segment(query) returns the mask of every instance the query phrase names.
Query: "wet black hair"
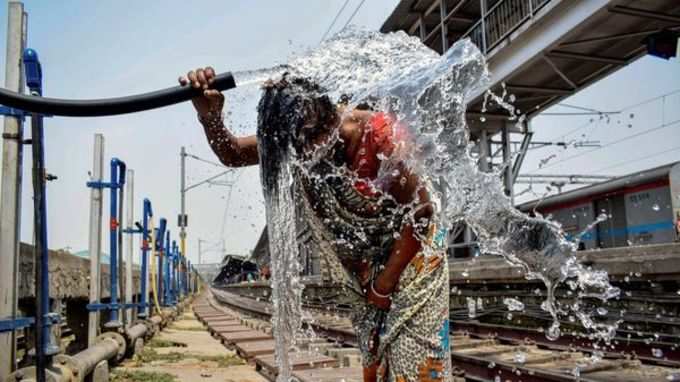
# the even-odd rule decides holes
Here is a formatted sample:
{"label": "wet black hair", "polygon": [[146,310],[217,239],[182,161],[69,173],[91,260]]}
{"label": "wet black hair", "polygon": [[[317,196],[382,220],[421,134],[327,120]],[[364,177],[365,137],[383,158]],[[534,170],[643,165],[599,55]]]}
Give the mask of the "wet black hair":
{"label": "wet black hair", "polygon": [[[347,106],[351,103],[352,95],[350,94],[342,94],[339,98],[338,104],[341,105]],[[373,110],[373,107],[369,104],[370,103],[365,101],[357,104],[354,108],[354,109],[359,110]]]}
{"label": "wet black hair", "polygon": [[[257,136],[263,185],[265,188],[276,187],[276,180],[280,171],[280,165],[291,155],[290,148],[294,149],[298,154],[302,152],[306,142],[324,132],[328,131],[328,126],[337,118],[336,107],[320,86],[305,78],[294,77],[284,74],[281,80],[265,85],[264,92],[258,106],[258,117]],[[310,118],[315,118],[315,125],[311,127],[305,127]]]}

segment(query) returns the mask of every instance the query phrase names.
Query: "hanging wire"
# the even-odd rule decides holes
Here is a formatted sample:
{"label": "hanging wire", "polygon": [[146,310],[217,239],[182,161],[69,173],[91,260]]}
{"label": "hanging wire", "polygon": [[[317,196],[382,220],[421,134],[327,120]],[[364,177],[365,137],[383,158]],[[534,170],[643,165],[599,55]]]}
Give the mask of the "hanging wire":
{"label": "hanging wire", "polygon": [[347,27],[358,12],[366,0],[362,0],[358,6],[356,7],[354,11],[344,25],[343,25],[342,29],[346,28]]}
{"label": "hanging wire", "polygon": [[[643,131],[605,144],[597,148],[563,158],[535,169],[527,174],[533,174],[537,172],[564,162],[610,146],[612,146],[636,137],[657,131],[669,126],[677,124],[680,120],[676,120],[665,124],[665,105],[666,97],[680,93],[680,89],[676,89],[626,106],[620,109],[618,113],[626,111],[655,102],[662,99],[662,121],[661,125]],[[596,122],[593,118],[587,122],[577,127],[558,137],[556,140],[561,140],[561,139],[587,127]],[[586,111],[594,111],[594,109],[568,104],[560,104],[558,105]],[[596,124],[588,135],[592,135]],[[602,121],[602,117],[597,120],[598,124]],[[606,114],[602,113],[601,116]]]}
{"label": "hanging wire", "polygon": [[[540,170],[543,170],[547,168],[553,167],[558,164],[599,150],[621,143],[637,137],[651,133],[680,123],[680,120],[676,120],[666,124],[662,124],[657,126],[640,132],[635,134],[630,135],[608,143],[596,148],[570,156],[561,160],[557,161],[542,167]],[[535,171],[529,173],[530,174],[537,172]]]}
{"label": "hanging wire", "polygon": [[320,41],[320,43],[324,41],[342,13],[348,4],[350,0],[345,0],[344,4],[342,6],[338,12],[336,14],[333,20],[323,35]]}
{"label": "hanging wire", "polygon": [[656,153],[628,160],[604,167],[597,170],[593,171],[593,173],[597,173],[616,168],[620,167],[633,162],[638,162],[644,160],[649,159],[663,155],[672,152],[680,150],[680,146],[676,146],[666,150]]}

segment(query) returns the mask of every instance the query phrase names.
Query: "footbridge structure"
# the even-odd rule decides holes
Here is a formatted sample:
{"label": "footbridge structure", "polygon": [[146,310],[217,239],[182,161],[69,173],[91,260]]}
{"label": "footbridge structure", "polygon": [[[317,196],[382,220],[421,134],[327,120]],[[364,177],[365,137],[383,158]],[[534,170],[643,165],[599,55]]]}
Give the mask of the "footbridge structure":
{"label": "footbridge structure", "polygon": [[[676,0],[401,0],[380,29],[384,32],[400,30],[417,37],[434,50],[442,53],[458,40],[468,38],[476,44],[486,56],[490,73],[491,90],[500,95],[504,86],[508,93],[514,95],[513,104],[526,119],[521,123],[508,119],[508,113],[496,106],[483,107],[484,95],[482,89],[472,96],[468,105],[468,122],[480,156],[480,165],[485,171],[508,161],[513,157],[510,134],[523,134],[514,165],[509,166],[505,175],[507,193],[512,196],[512,186],[518,175],[525,152],[531,142],[530,119],[544,110],[634,61],[647,53],[646,39],[663,31],[680,31],[680,3]],[[490,139],[494,135],[500,135],[500,139]]]}

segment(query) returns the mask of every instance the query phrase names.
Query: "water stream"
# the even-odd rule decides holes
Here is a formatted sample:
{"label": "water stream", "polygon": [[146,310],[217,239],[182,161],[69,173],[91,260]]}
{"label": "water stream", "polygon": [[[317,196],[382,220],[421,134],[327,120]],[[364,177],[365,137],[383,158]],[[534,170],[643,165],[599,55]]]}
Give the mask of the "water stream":
{"label": "water stream", "polygon": [[[318,47],[290,59],[287,66],[235,75],[238,84],[259,83],[266,78],[279,76],[284,70],[317,83],[331,99],[336,100],[342,95],[350,95],[350,106],[368,102],[374,109],[393,113],[400,125],[407,127],[413,144],[383,159],[376,184],[391,176],[396,165],[405,165],[429,185],[432,198],[436,203],[438,225],[445,228],[463,220],[477,235],[482,253],[501,256],[510,263],[523,269],[528,280],[540,280],[545,286],[548,296],[541,307],[552,316],[553,322],[546,331],[547,338],[556,339],[560,336],[560,317],[575,316],[592,337],[608,341],[614,335],[615,324],[598,324],[582,307],[585,299],[605,302],[619,294],[618,289],[611,286],[606,273],[584,267],[573,257],[577,244],[568,240],[558,224],[540,216],[531,217],[516,210],[503,190],[499,168],[493,172],[481,172],[472,153],[465,113],[466,102],[472,92],[486,86],[488,77],[485,61],[479,50],[468,40],[459,41],[442,56],[423,45],[418,39],[401,32],[385,34],[349,28],[341,32]],[[305,167],[286,147],[274,156],[260,147],[260,164],[275,163],[275,167],[264,165],[261,170],[266,206],[272,270],[273,324],[277,347],[277,360],[280,368],[279,381],[288,381],[290,376],[288,350],[294,347],[302,326],[300,267],[295,228],[295,197],[293,190],[293,166]],[[569,304],[560,305],[555,298],[555,289],[566,283],[574,295]],[[521,121],[513,109],[511,100],[488,93],[487,97],[507,109],[514,120]],[[259,145],[277,145],[274,137],[260,137]],[[517,310],[521,310],[520,304],[507,300]]]}

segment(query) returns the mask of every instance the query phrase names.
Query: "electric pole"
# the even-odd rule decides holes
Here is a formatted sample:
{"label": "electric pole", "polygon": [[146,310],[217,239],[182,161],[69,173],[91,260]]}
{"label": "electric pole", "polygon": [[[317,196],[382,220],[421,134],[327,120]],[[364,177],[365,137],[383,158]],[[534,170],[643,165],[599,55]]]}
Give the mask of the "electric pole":
{"label": "electric pole", "polygon": [[[19,253],[21,202],[21,188],[23,135],[22,118],[8,110],[4,116],[4,127],[2,137],[2,166],[1,173],[2,179],[0,193],[0,318],[6,318],[15,319],[17,314],[17,280]],[[26,17],[22,2],[8,2],[8,18],[6,56],[5,89],[22,93],[24,88],[22,57],[26,40]],[[14,371],[16,356],[16,331],[7,331],[0,334],[0,379]]]}
{"label": "electric pole", "polygon": [[186,202],[185,197],[186,191],[186,158],[187,154],[184,146],[182,146],[180,150],[180,183],[181,181],[180,190],[180,201],[181,205],[180,208],[180,215],[178,219],[178,225],[180,229],[180,250],[183,256],[187,258],[186,247],[186,227],[188,222],[186,212]]}

